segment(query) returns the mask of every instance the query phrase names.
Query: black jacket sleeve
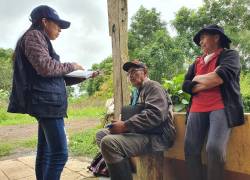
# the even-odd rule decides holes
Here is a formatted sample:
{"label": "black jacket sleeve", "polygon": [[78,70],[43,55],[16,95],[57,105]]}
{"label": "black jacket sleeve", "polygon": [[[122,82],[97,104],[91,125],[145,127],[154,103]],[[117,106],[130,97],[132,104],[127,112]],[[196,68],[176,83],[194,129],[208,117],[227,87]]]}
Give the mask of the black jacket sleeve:
{"label": "black jacket sleeve", "polygon": [[240,71],[240,64],[239,55],[237,51],[233,50],[225,50],[221,56],[219,60],[219,67],[216,71],[216,72],[220,77],[223,81],[225,83],[227,83],[233,79],[236,79]]}
{"label": "black jacket sleeve", "polygon": [[191,64],[185,76],[184,81],[182,85],[182,90],[187,93],[192,95],[192,89],[197,82],[192,82],[193,77],[194,79],[195,72],[194,74],[195,66],[195,62],[192,64]]}

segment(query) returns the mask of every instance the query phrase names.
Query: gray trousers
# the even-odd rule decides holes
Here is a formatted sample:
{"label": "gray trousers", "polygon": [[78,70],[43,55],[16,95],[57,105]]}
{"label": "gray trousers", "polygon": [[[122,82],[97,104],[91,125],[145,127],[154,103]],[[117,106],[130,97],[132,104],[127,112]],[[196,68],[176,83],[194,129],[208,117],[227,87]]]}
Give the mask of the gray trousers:
{"label": "gray trousers", "polygon": [[96,141],[101,150],[101,152],[105,160],[105,162],[111,164],[116,163],[121,161],[125,158],[127,158],[141,154],[144,154],[152,151],[152,149],[150,143],[150,136],[145,134],[128,133],[118,134],[110,134],[109,130],[105,129],[101,129],[96,135]]}
{"label": "gray trousers", "polygon": [[185,152],[185,158],[187,166],[189,172],[190,180],[200,180],[205,179],[202,174],[201,151],[206,137],[207,135],[206,153],[207,151],[207,180],[223,180],[224,168],[225,159],[226,155],[226,150],[231,130],[228,125],[224,109],[210,112],[190,112],[187,123],[184,148]]}

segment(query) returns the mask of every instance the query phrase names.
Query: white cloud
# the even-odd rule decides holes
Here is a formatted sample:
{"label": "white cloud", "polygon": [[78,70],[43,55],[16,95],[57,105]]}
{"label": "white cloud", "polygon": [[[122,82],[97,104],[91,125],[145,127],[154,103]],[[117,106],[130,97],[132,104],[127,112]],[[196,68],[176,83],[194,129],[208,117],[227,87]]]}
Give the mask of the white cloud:
{"label": "white cloud", "polygon": [[[111,41],[108,30],[108,25],[107,0],[76,0],[72,1],[66,0],[18,0],[0,0],[1,4],[0,9],[0,20],[1,24],[0,33],[1,34],[0,47],[7,48],[14,48],[17,40],[30,25],[29,19],[29,15],[33,8],[42,4],[46,4],[56,9],[61,18],[71,22],[71,27],[68,29],[61,32],[60,36],[53,44],[56,51],[61,57],[61,61],[75,61],[81,64],[86,68],[90,68],[93,63],[97,63],[112,54]],[[196,8],[202,4],[202,0],[169,0],[165,1],[161,0],[128,0],[128,14],[130,19],[132,15],[134,15],[141,5],[147,8],[151,8],[153,7],[160,11],[162,19],[167,22],[174,18],[175,14],[181,6],[185,6],[191,8]]]}

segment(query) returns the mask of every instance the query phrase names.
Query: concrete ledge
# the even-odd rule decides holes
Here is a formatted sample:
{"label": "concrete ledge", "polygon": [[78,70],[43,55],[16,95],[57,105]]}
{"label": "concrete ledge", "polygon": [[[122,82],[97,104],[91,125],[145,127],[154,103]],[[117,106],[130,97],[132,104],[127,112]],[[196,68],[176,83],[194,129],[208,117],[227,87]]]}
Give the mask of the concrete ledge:
{"label": "concrete ledge", "polygon": [[[187,180],[187,174],[185,165],[184,160],[184,145],[185,123],[185,113],[175,113],[175,123],[177,130],[177,136],[175,144],[172,148],[165,152],[141,156],[137,158],[137,180]],[[225,178],[227,180],[250,180],[250,114],[248,113],[244,115],[246,121],[244,125],[234,128],[233,128],[229,142],[228,146]],[[206,154],[203,149],[203,162],[206,166]]]}

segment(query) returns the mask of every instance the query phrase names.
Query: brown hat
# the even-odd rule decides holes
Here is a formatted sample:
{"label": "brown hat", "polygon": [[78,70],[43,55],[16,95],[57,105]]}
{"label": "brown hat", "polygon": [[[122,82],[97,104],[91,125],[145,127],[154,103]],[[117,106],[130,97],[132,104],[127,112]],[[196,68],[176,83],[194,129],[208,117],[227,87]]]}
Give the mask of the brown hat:
{"label": "brown hat", "polygon": [[128,72],[130,68],[134,67],[135,68],[140,68],[147,69],[147,66],[143,63],[138,60],[134,60],[130,62],[126,62],[123,66],[123,70],[127,72]]}

